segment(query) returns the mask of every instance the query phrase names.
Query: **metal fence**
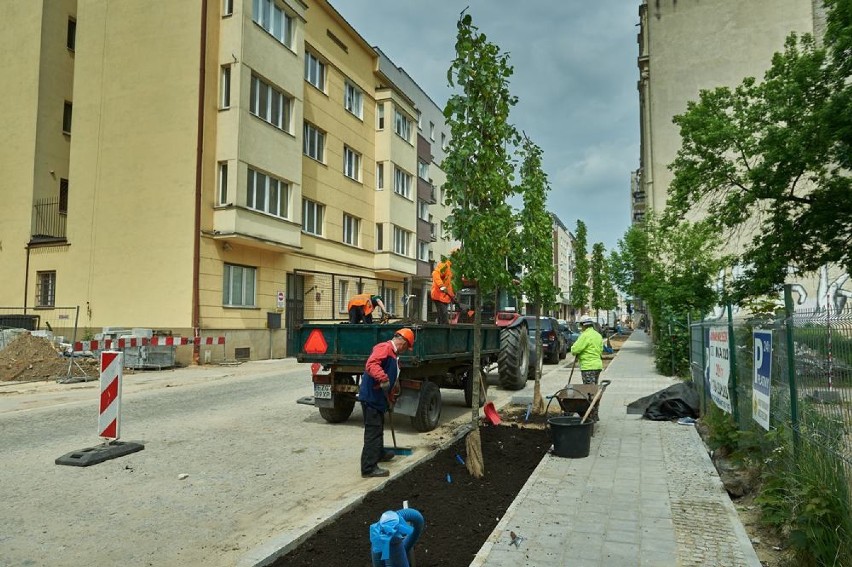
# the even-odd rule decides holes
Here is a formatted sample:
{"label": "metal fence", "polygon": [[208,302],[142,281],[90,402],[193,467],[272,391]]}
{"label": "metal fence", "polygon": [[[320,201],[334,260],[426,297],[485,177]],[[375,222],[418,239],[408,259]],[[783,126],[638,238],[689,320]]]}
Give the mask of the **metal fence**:
{"label": "metal fence", "polygon": [[[18,329],[25,329],[31,331],[49,331],[55,336],[65,337],[65,342],[72,342],[79,339],[78,332],[79,307],[56,307],[36,308],[4,307],[0,306],[0,330],[13,328]],[[4,335],[0,332],[0,342]],[[0,343],[0,348],[4,347],[4,344]]]}
{"label": "metal fence", "polygon": [[759,385],[755,385],[755,329],[771,333],[769,401],[769,428],[789,427],[798,442],[811,444],[813,448],[830,453],[841,461],[848,475],[852,479],[852,308],[847,306],[795,312],[788,288],[784,313],[773,316],[757,316],[746,319],[733,318],[729,306],[727,316],[719,320],[694,323],[690,326],[690,364],[692,379],[700,394],[702,416],[714,404],[711,375],[711,332],[720,337],[722,329],[726,332],[730,366],[728,389],[732,415],[739,430],[760,430],[756,417],[762,398]]}

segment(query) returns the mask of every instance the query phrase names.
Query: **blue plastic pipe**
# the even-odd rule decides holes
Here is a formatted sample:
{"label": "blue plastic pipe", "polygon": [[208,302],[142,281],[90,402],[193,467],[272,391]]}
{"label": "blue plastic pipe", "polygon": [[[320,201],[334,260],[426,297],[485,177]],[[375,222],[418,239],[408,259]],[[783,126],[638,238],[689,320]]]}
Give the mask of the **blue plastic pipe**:
{"label": "blue plastic pipe", "polygon": [[373,567],[410,567],[410,557],[414,546],[423,530],[424,522],[422,514],[417,510],[409,508],[395,512],[391,511],[384,512],[378,523],[370,525],[371,555]]}

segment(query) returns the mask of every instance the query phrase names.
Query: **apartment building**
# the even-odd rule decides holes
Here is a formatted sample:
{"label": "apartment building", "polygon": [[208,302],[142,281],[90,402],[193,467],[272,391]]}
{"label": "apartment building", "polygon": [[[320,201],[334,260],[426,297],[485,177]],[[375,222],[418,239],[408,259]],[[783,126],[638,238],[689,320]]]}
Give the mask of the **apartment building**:
{"label": "apartment building", "polygon": [[553,231],[552,235],[554,264],[554,283],[559,291],[555,308],[556,318],[575,320],[575,310],[571,303],[570,292],[574,275],[574,237],[561,220],[556,214],[551,213]]}
{"label": "apartment building", "polygon": [[379,53],[325,0],[220,0],[168,2],[153,10],[146,3],[96,0],[9,0],[0,41],[21,56],[3,64],[7,73],[21,80],[3,82],[0,91],[16,104],[16,115],[1,117],[2,129],[19,142],[0,148],[0,197],[0,304],[40,313],[46,321],[60,306],[80,306],[79,338],[107,327],[149,328],[184,336],[226,336],[226,346],[179,355],[181,361],[242,357],[256,359],[288,355],[286,333],[303,318],[344,319],[349,296],[360,291],[382,292],[391,310],[398,313],[423,260],[434,256],[432,239],[420,238],[417,223],[439,206],[431,201],[418,210],[418,156],[431,156],[431,146],[420,149],[417,131],[419,86],[399,85],[381,68]]}
{"label": "apartment building", "polygon": [[[700,90],[724,86],[734,87],[750,76],[760,80],[770,65],[773,54],[782,51],[786,37],[792,32],[813,34],[818,38],[822,35],[825,24],[825,10],[820,1],[784,0],[751,0],[747,2],[730,2],[723,0],[642,0],[639,9],[638,49],[640,121],[640,168],[631,175],[630,191],[632,222],[641,222],[647,211],[660,212],[665,208],[668,187],[674,177],[667,167],[674,161],[681,142],[678,128],[671,119],[686,110],[688,100],[698,100]],[[822,291],[836,286],[843,276],[836,268],[827,267],[816,277],[790,283],[800,283],[798,302],[807,307],[817,307],[826,300]]]}

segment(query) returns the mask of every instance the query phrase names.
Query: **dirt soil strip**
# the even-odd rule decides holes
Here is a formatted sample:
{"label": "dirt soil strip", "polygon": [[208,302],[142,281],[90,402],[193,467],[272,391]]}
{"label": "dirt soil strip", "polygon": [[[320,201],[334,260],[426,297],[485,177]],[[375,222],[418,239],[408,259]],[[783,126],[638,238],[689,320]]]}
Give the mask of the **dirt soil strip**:
{"label": "dirt soil strip", "polygon": [[371,566],[369,526],[378,521],[384,511],[401,509],[404,501],[424,515],[425,528],[414,549],[417,567],[454,567],[469,565],[537,466],[551,444],[546,432],[540,429],[524,428],[511,425],[480,428],[486,475],[480,480],[472,478],[458,459],[466,460],[465,441],[461,439],[441,450],[432,458],[367,495],[362,502],[332,521],[274,563],[275,567],[346,567]]}

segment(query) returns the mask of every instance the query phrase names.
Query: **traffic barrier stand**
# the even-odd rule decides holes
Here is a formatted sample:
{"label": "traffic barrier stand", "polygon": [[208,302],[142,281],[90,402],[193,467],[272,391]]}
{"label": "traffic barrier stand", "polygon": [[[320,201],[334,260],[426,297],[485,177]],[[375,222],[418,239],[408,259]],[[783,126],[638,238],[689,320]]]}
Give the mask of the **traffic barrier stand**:
{"label": "traffic barrier stand", "polygon": [[85,467],[136,452],[144,449],[144,445],[140,443],[118,441],[120,433],[121,397],[123,374],[123,353],[115,351],[102,351],[100,355],[100,393],[98,427],[98,436],[104,440],[103,444],[68,453],[56,459],[54,464]]}

